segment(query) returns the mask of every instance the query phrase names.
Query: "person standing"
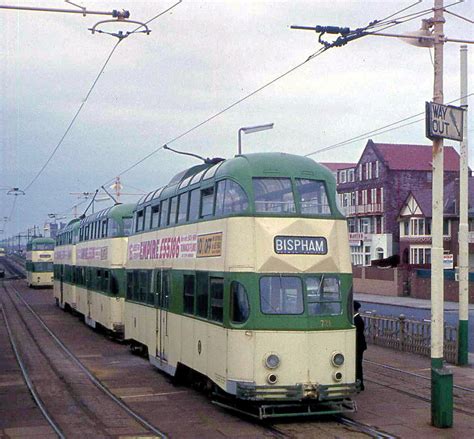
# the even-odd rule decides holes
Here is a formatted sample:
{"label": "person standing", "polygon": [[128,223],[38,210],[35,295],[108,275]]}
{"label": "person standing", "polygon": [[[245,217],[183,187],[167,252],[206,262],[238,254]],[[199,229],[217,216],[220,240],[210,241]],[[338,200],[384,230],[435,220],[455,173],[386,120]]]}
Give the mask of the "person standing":
{"label": "person standing", "polygon": [[359,310],[361,306],[360,302],[354,301],[353,305],[355,314],[354,315],[354,324],[356,328],[356,379],[359,383],[359,387],[362,392],[365,389],[363,377],[362,360],[363,362],[363,354],[367,347],[366,341],[364,333],[365,325],[363,320],[360,315]]}

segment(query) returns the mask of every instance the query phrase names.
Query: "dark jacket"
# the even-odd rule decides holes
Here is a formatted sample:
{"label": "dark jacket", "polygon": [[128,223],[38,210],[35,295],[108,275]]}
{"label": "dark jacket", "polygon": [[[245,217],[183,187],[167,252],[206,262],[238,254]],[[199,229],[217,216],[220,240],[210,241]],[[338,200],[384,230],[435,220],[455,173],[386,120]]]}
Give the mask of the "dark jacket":
{"label": "dark jacket", "polygon": [[364,333],[365,325],[363,320],[359,313],[354,314],[354,324],[356,327],[356,351],[358,352],[362,352],[366,350],[367,346],[365,337]]}

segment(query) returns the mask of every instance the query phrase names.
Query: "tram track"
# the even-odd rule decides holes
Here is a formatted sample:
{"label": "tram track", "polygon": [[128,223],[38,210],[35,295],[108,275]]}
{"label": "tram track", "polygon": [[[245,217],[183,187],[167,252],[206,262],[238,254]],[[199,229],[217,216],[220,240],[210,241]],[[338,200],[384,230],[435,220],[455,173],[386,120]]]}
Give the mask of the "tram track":
{"label": "tram track", "polygon": [[[366,371],[372,376],[364,378],[367,381],[389,389],[391,389],[416,399],[431,403],[430,385],[426,386],[416,384],[417,380],[427,381],[431,382],[431,377],[392,366],[368,360],[363,361],[371,368]],[[466,410],[465,407],[474,407],[474,389],[453,384],[453,393],[454,411],[474,417],[474,410]],[[410,381],[405,383],[400,378],[400,376],[409,377]],[[378,368],[378,372],[373,370]],[[394,379],[394,375],[398,376]],[[397,385],[392,383],[398,383]]]}
{"label": "tram track", "polygon": [[[130,429],[130,434],[166,438],[165,434],[129,407],[105,387],[59,339],[48,327],[41,318],[21,296],[13,285],[2,285],[5,292],[2,296],[2,309],[11,343],[17,353],[18,362],[35,401],[50,425],[60,437],[75,437],[91,435],[89,437],[113,437],[111,420],[117,418]],[[77,423],[80,418],[80,434],[77,430]],[[96,409],[103,406],[103,414]],[[22,305],[29,313],[21,310]],[[75,420],[70,415],[73,411]],[[7,324],[7,313],[10,317]]]}

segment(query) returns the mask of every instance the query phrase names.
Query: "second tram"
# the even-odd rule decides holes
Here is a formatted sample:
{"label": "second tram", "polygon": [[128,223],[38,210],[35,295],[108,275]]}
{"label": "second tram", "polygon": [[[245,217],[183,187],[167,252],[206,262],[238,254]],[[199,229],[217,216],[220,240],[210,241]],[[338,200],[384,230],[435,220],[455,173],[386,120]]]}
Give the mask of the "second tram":
{"label": "second tram", "polygon": [[54,254],[55,240],[50,238],[33,238],[27,245],[26,263],[25,267],[27,276],[26,278],[28,286],[33,287],[53,287],[53,268]]}

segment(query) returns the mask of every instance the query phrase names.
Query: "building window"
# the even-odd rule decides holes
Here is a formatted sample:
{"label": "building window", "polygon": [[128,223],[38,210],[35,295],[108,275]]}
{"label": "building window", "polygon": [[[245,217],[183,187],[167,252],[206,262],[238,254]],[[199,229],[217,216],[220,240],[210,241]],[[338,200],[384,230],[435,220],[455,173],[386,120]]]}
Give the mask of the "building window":
{"label": "building window", "polygon": [[379,178],[379,162],[377,161],[375,161],[375,177],[376,179]]}
{"label": "building window", "polygon": [[347,174],[348,176],[348,182],[354,182],[355,180],[354,176],[355,177],[354,173],[355,175],[354,169],[350,169]]}
{"label": "building window", "polygon": [[346,170],[343,170],[339,172],[339,183],[346,183],[347,179],[347,175]]}
{"label": "building window", "polygon": [[410,249],[410,264],[416,265],[427,264],[431,264],[431,247],[427,246],[411,246]]}

